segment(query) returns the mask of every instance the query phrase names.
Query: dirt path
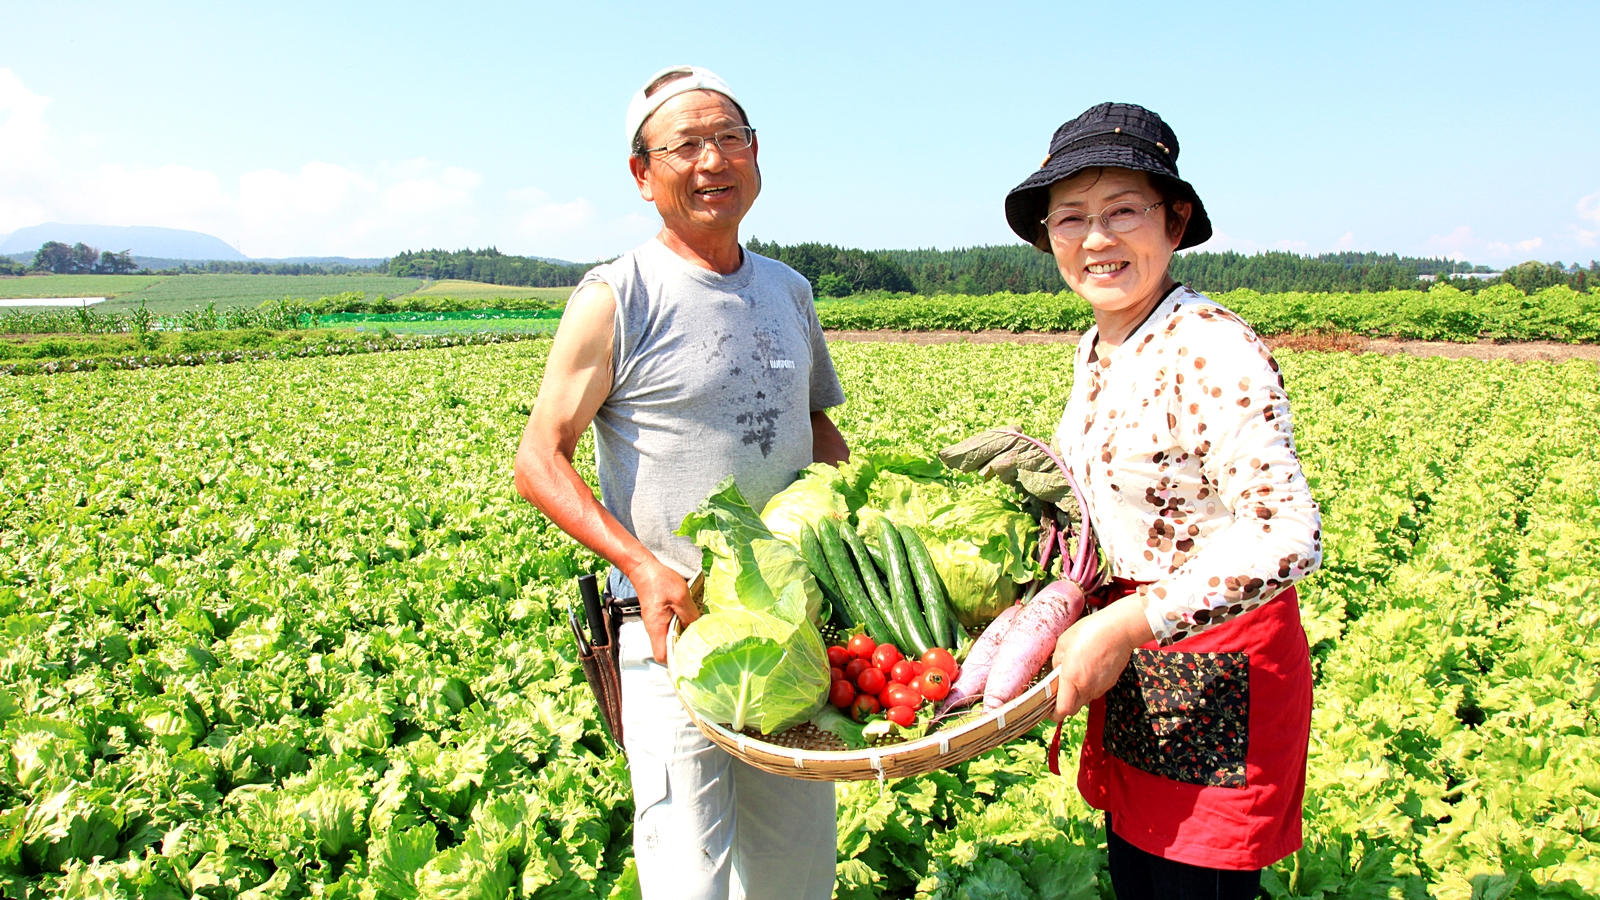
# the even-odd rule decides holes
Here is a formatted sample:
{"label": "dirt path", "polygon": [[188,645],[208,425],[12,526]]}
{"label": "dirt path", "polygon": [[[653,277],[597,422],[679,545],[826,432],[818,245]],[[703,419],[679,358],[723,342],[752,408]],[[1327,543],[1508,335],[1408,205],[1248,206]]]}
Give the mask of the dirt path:
{"label": "dirt path", "polygon": [[[1282,335],[1266,338],[1267,344],[1274,349],[1332,351],[1480,359],[1507,359],[1515,362],[1544,361],[1556,362],[1579,359],[1600,363],[1600,345],[1562,343],[1545,341],[1510,343],[1483,342],[1472,344],[1368,338],[1350,335]],[[1080,333],[1014,332],[999,330],[975,332],[940,331],[907,332],[903,331],[830,331],[825,332],[828,340],[851,342],[886,342],[925,345],[952,343],[992,344],[999,343],[1036,344],[1077,343]]]}

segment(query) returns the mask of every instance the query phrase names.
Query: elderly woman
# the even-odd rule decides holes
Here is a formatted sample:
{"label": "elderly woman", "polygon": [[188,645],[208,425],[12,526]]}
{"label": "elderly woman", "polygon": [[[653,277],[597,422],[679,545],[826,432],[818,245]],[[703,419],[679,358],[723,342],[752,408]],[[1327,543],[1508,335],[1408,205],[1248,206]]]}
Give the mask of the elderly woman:
{"label": "elderly woman", "polygon": [[1090,707],[1077,784],[1090,805],[1105,811],[1110,873],[1118,898],[1256,897],[1261,870],[1301,846],[1301,818],[1313,678],[1293,582],[1315,570],[1321,561],[1320,516],[1295,452],[1288,399],[1276,360],[1243,320],[1168,275],[1172,254],[1210,238],[1212,227],[1195,189],[1177,176],[1177,137],[1159,116],[1136,105],[1106,103],[1058,128],[1043,164],[1005,198],[1008,222],[1019,236],[1053,255],[1068,285],[1091,305],[1096,322],[1079,343],[1072,390],[1055,441],[1083,488],[1116,581],[1090,601],[1099,607],[1060,636],[1054,658],[1063,675],[1058,718]]}

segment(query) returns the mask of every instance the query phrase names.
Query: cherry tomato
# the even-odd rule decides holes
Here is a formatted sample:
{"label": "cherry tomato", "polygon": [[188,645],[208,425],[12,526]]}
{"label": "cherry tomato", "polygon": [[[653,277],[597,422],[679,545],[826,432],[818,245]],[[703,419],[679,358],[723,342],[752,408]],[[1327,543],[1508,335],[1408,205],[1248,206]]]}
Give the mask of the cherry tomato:
{"label": "cherry tomato", "polygon": [[843,680],[846,680],[841,668],[834,666],[830,668],[830,683]]}
{"label": "cherry tomato", "polygon": [[903,659],[901,652],[892,644],[885,643],[877,646],[871,654],[872,664],[887,673],[891,671],[894,665]]}
{"label": "cherry tomato", "polygon": [[881,700],[890,706],[907,706],[913,709],[919,708],[923,702],[923,697],[918,693],[913,691],[907,686],[899,684],[890,684],[880,696]]}
{"label": "cherry tomato", "polygon": [[931,701],[941,701],[948,695],[951,683],[949,677],[941,668],[931,668],[920,677],[920,691],[923,697]]}
{"label": "cherry tomato", "polygon": [[856,698],[855,690],[847,680],[837,680],[832,683],[829,694],[829,703],[840,709],[849,709]]}
{"label": "cherry tomato", "polygon": [[920,675],[924,673],[927,667],[924,663],[919,660],[914,660],[910,660],[915,674]]}
{"label": "cherry tomato", "polygon": [[919,674],[915,676],[907,683],[907,687],[918,694],[919,696],[923,694],[923,676]]}
{"label": "cherry tomato", "polygon": [[954,670],[949,673],[949,680],[953,686],[961,677],[962,668],[958,663]]}
{"label": "cherry tomato", "polygon": [[877,647],[872,637],[864,633],[852,636],[849,640],[847,647],[849,654],[855,657],[865,659],[872,656]]}
{"label": "cherry tomato", "polygon": [[872,666],[867,660],[858,658],[850,661],[843,670],[845,678],[853,682],[858,680],[861,673]]}
{"label": "cherry tomato", "polygon": [[842,669],[849,662],[852,657],[848,650],[844,647],[840,646],[831,646],[827,648],[827,655],[830,666]]}
{"label": "cherry tomato", "polygon": [[894,663],[889,671],[889,680],[894,683],[903,684],[908,684],[916,674],[914,668],[910,662],[903,659]]}
{"label": "cherry tomato", "polygon": [[868,667],[857,676],[855,683],[862,693],[876,696],[880,694],[887,684],[887,680],[882,671],[876,668]]}
{"label": "cherry tomato", "polygon": [[943,648],[932,648],[923,654],[920,661],[926,666],[941,669],[953,677],[957,668],[956,662],[950,652]]}
{"label": "cherry tomato", "polygon": [[872,715],[880,711],[881,707],[877,699],[869,695],[863,694],[857,696],[849,708],[850,714],[855,721],[862,722]]}
{"label": "cherry tomato", "polygon": [[890,721],[903,727],[909,727],[916,721],[916,713],[910,706],[898,705],[889,708],[885,715]]}

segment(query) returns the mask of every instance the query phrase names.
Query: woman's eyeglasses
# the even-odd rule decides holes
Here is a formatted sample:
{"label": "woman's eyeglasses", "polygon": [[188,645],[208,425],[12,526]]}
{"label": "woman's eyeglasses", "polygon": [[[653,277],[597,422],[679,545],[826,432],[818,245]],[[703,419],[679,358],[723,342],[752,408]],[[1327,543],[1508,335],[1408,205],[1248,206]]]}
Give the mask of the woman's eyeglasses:
{"label": "woman's eyeglasses", "polygon": [[1163,205],[1164,200],[1148,206],[1141,206],[1136,203],[1121,202],[1110,205],[1097,215],[1086,214],[1081,210],[1073,208],[1057,209],[1040,222],[1045,225],[1052,237],[1062,240],[1076,240],[1087,236],[1091,228],[1090,220],[1099,219],[1106,230],[1117,233],[1127,233],[1139,228],[1145,221],[1149,212]]}

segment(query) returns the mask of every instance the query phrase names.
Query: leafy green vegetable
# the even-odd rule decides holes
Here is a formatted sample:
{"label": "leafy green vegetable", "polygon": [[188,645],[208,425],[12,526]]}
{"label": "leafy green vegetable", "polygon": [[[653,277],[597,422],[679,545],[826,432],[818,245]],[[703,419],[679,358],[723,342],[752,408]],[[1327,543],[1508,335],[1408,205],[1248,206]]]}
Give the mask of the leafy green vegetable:
{"label": "leafy green vegetable", "polygon": [[[520,434],[549,342],[208,366],[0,378],[0,744],[0,890],[10,897],[244,900],[411,900],[422,870],[446,850],[469,848],[429,871],[429,896],[513,895],[528,900],[637,896],[627,764],[607,746],[559,617],[575,574],[602,566],[509,489],[505,453]],[[1600,897],[1600,846],[1594,830],[1600,736],[1600,543],[1600,447],[1592,433],[1600,392],[1593,363],[1546,364],[1278,351],[1294,404],[1296,446],[1323,512],[1325,567],[1300,587],[1300,605],[1317,675],[1303,848],[1263,875],[1270,897]],[[967,764],[913,778],[838,786],[838,897],[949,900],[1018,888],[1020,897],[1109,898],[1100,815],[1043,766],[1043,736],[1036,732]],[[1071,370],[1072,346],[832,344],[850,402],[833,413],[858,457],[923,457],[999,420],[1045,435],[1055,426],[1070,384],[1018,373]],[[1303,311],[1338,318],[1338,295],[1301,295]],[[846,502],[859,510],[879,470],[856,487],[847,466]],[[1065,746],[1082,742],[1081,716],[1066,725]],[[1544,294],[1515,314],[1546,317]],[[587,449],[575,463],[593,481]]]}
{"label": "leafy green vegetable", "polygon": [[849,517],[850,509],[845,499],[846,484],[837,467],[815,462],[803,470],[795,481],[770,499],[762,510],[760,518],[773,534],[797,549],[801,546],[801,534],[805,525],[815,526],[818,520],[825,516],[842,521]]}
{"label": "leafy green vegetable", "polygon": [[963,484],[960,492],[946,481],[921,480],[892,472],[880,474],[872,483],[871,498],[894,521],[917,529],[948,592],[959,621],[967,627],[983,625],[1016,599],[1018,586],[1034,579],[1031,550],[1036,528],[1032,519],[1011,500],[999,494],[993,484]]}
{"label": "leafy green vegetable", "polygon": [[739,730],[751,725],[769,735],[809,719],[825,702],[829,681],[827,658],[819,631],[806,620],[797,623],[782,615],[804,602],[793,585],[771,614],[734,607],[712,612],[691,623],[677,639],[673,654],[679,689],[698,713]]}
{"label": "leafy green vegetable", "polygon": [[816,728],[835,734],[851,749],[864,749],[868,744],[865,732],[867,726],[856,722],[838,708],[826,702],[810,721]]}
{"label": "leafy green vegetable", "polygon": [[796,621],[819,623],[824,614],[822,593],[798,549],[798,540],[793,544],[777,539],[744,499],[731,475],[723,480],[684,520],[676,533],[690,538],[704,549],[710,561],[703,601],[711,612],[739,609],[774,611],[780,598],[792,585],[798,589],[804,601],[793,614],[799,617]]}

